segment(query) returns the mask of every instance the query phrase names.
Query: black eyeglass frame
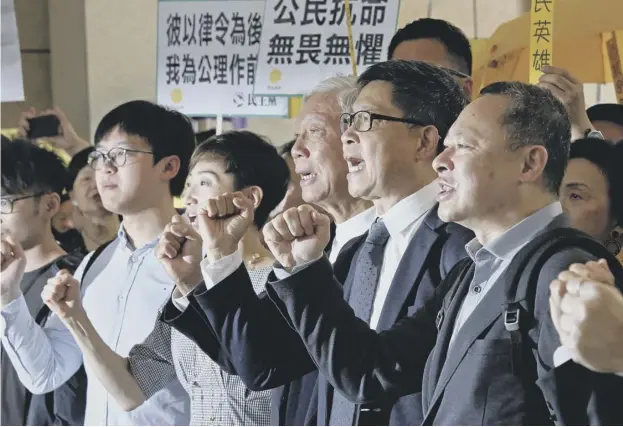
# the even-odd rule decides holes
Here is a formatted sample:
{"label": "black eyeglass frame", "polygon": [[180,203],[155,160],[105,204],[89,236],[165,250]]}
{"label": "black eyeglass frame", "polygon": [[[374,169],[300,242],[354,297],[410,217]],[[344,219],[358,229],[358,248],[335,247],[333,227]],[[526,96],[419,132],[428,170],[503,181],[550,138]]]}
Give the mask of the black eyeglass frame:
{"label": "black eyeglass frame", "polygon": [[[31,198],[35,198],[40,197],[48,193],[44,192],[40,192],[31,195],[16,197],[15,198],[5,197],[0,198],[0,213],[3,214],[10,214],[14,213],[14,206],[15,202]],[[4,210],[2,207],[4,202],[9,202],[10,204],[10,208],[8,212],[4,212]]]}
{"label": "black eyeglass frame", "polygon": [[[370,115],[369,128],[364,130],[355,128],[358,132],[366,132],[371,131],[374,120],[383,120],[387,121],[405,123],[414,125],[419,126],[428,126],[429,124],[422,121],[416,120],[411,119],[401,118],[379,114],[364,110],[362,110],[352,113],[342,113],[340,116],[340,129],[343,134],[349,127],[353,126],[355,117],[359,114],[364,113]],[[348,116],[348,126],[344,127],[344,119]]]}
{"label": "black eyeglass frame", "polygon": [[[107,151],[109,152],[104,152],[95,150],[90,153],[87,158],[87,163],[92,169],[97,170],[101,167],[94,167],[92,164],[100,160],[103,160],[102,166],[107,162],[112,163],[116,168],[122,167],[126,164],[127,160],[127,153],[130,152],[150,154],[154,155],[153,151],[131,149],[122,147],[114,147]],[[123,162],[119,164],[111,158],[110,153],[116,150],[123,153]]]}

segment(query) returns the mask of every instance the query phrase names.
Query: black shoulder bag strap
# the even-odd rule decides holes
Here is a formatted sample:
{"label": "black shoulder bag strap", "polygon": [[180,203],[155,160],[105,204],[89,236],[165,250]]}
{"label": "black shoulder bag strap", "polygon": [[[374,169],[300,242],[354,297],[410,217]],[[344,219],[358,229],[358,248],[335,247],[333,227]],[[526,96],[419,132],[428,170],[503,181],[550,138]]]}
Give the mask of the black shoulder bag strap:
{"label": "black shoulder bag strap", "polygon": [[[84,280],[88,271],[99,256],[114,240],[105,243],[98,247],[93,253],[87,262],[83,271],[82,279],[80,286],[82,290],[83,286]],[[49,308],[45,304],[35,317],[35,322],[40,325],[41,325],[45,318],[46,319],[50,312]],[[60,265],[56,264],[52,267],[58,271],[53,272],[55,274],[62,269],[65,268],[62,264]]]}
{"label": "black shoulder bag strap", "polygon": [[512,263],[506,276],[513,279],[506,281],[506,302],[503,315],[505,328],[508,332],[511,343],[511,366],[513,374],[523,378],[530,378],[535,375],[525,370],[525,359],[524,338],[526,321],[531,319],[533,313],[522,313],[523,309],[518,298],[518,289],[525,289],[526,299],[532,312],[537,290],[538,277],[544,264],[555,254],[569,248],[580,248],[600,258],[606,259],[614,272],[621,271],[621,266],[603,245],[587,235],[577,230],[569,228],[558,228],[546,232],[540,235],[522,249],[515,257],[519,262]]}

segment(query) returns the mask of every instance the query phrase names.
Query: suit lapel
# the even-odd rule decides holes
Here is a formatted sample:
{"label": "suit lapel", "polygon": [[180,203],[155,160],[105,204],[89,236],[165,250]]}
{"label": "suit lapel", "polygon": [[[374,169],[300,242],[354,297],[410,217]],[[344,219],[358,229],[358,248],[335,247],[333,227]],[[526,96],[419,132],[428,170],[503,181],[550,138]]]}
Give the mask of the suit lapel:
{"label": "suit lapel", "polygon": [[428,214],[410,242],[400,262],[397,270],[394,276],[380,316],[377,329],[383,329],[392,325],[399,319],[404,306],[404,302],[408,299],[408,294],[414,291],[414,284],[417,284],[417,280],[426,264],[429,253],[440,236],[436,229],[444,224],[437,216],[436,209],[432,209]]}
{"label": "suit lapel", "polygon": [[[449,350],[439,353],[445,353],[445,362],[442,362],[442,369],[431,401],[429,407],[434,407],[437,401],[441,396],[446,386],[462,360],[473,343],[484,330],[502,314],[505,297],[504,274],[502,274],[482,300],[457,333],[452,346]],[[455,320],[464,299],[467,289],[463,289],[463,298],[456,298],[452,305],[452,312],[451,317]],[[447,347],[453,330],[455,321],[450,322],[446,322],[443,340],[444,339]]]}
{"label": "suit lapel", "polygon": [[451,298],[445,300],[441,309],[437,316],[438,330],[437,340],[431,361],[431,368],[432,382],[429,396],[432,396],[438,382],[440,374],[446,360],[448,346],[452,333],[454,324],[462,302],[469,289],[469,286],[473,277],[474,267],[473,263],[470,268],[470,271],[458,285],[454,293]]}
{"label": "suit lapel", "polygon": [[[473,274],[467,276],[447,310],[438,338],[431,366],[438,375],[438,381],[431,386],[435,388],[433,396],[428,405],[428,410],[423,425],[431,424],[435,415],[436,409],[446,386],[475,340],[497,319],[503,314],[503,306],[506,301],[506,288],[505,284],[506,274],[502,273],[482,300],[457,333],[452,348],[448,349],[449,342],[453,331],[457,315],[468,291]],[[569,221],[565,213],[555,217],[543,231],[568,226]]]}

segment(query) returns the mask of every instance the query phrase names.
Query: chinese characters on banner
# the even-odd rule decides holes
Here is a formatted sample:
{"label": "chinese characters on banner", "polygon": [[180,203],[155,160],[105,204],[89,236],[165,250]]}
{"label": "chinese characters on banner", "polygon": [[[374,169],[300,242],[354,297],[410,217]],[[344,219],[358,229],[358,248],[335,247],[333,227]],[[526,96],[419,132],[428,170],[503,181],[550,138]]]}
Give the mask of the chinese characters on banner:
{"label": "chinese characters on banner", "polygon": [[[352,75],[352,69],[347,32],[346,15],[344,0],[266,0],[265,10],[264,31],[261,43],[255,87],[255,93],[274,95],[301,95],[312,89],[314,85],[324,79],[334,75]],[[351,10],[351,19],[357,69],[359,73],[372,64],[386,60],[388,47],[396,28],[400,0],[350,0]]]}
{"label": "chinese characters on banner", "polygon": [[542,66],[547,65],[552,65],[553,45],[553,28],[554,6],[555,0],[532,0],[530,16],[530,59],[529,82],[533,84],[538,83]]}
{"label": "chinese characters on banner", "polygon": [[165,1],[160,0],[158,11],[158,41],[157,96],[158,103],[174,108],[189,116],[209,116],[213,115],[236,116],[256,115],[269,116],[288,116],[288,101],[286,97],[265,96],[254,96],[253,91],[263,22],[264,0]]}

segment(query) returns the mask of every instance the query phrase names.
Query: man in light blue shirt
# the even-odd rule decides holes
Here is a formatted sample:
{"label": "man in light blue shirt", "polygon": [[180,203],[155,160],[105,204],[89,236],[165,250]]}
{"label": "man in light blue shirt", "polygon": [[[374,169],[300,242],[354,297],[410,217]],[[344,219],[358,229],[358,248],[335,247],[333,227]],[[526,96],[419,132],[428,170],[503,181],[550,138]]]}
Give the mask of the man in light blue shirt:
{"label": "man in light blue shirt", "polygon": [[[87,256],[76,272],[75,278],[82,282],[83,303],[88,316],[107,345],[119,354],[126,356],[134,345],[142,342],[152,330],[160,308],[170,295],[174,285],[154,255],[154,247],[165,226],[176,213],[172,198],[182,192],[195,139],[191,123],[182,115],[146,101],[132,101],[115,108],[102,119],[95,133],[96,150],[90,154],[89,163],[95,170],[98,190],[105,208],[124,217],[116,239],[101,252],[85,275],[85,267],[93,254]],[[28,312],[23,296],[17,291],[17,297],[2,307],[0,331],[3,346],[24,385],[33,393],[45,393],[63,384],[82,364],[82,354],[72,335],[57,316],[53,316],[43,329],[37,326]],[[134,411],[127,413],[111,398],[92,370],[87,369],[88,383],[85,425],[189,425],[189,397],[176,379]],[[2,287],[18,286],[23,273],[16,262],[2,266]]]}

